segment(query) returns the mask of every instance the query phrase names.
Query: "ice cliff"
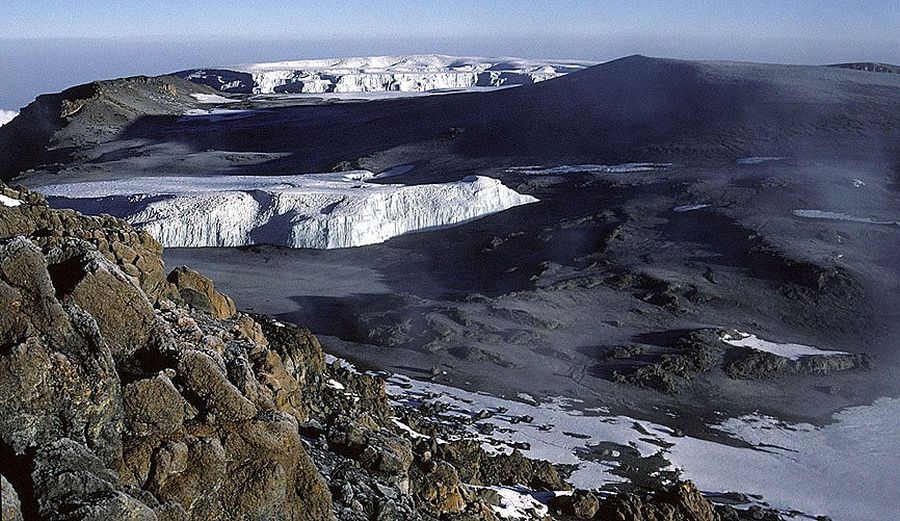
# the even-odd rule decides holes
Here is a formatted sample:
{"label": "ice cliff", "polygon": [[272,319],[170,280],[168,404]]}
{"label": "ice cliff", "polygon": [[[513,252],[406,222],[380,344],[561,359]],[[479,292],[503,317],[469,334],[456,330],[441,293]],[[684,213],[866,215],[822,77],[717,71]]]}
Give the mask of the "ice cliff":
{"label": "ice cliff", "polygon": [[441,55],[415,55],[411,56],[386,56],[274,62],[220,68],[187,70],[176,74],[182,78],[214,88],[223,92],[252,94],[288,93],[367,92],[390,91],[417,92],[446,89],[458,89],[474,87],[496,87],[534,83],[586,68],[594,63],[579,61],[546,61],[505,58],[458,57]]}
{"label": "ice cliff", "polygon": [[451,183],[416,185],[379,184],[368,182],[374,175],[366,170],[342,173],[263,177],[234,176],[194,177],[141,177],[111,181],[93,181],[36,187],[59,205],[89,212],[104,212],[123,218],[149,233],[166,247],[226,247],[265,243],[300,248],[330,249],[375,244],[408,232],[459,224],[513,207],[538,201],[534,197],[520,194],[492,178],[472,176]]}

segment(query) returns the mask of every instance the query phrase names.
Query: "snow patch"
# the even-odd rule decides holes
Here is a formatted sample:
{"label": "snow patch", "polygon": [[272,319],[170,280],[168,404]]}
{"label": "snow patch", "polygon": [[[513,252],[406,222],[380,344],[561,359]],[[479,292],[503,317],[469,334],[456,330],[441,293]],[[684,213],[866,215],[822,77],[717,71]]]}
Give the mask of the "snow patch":
{"label": "snow patch", "polygon": [[730,345],[738,347],[748,347],[757,350],[771,353],[786,358],[793,360],[798,360],[803,357],[810,356],[821,356],[844,355],[848,354],[847,352],[822,350],[815,347],[791,343],[776,343],[761,339],[752,334],[736,331],[732,334],[725,333],[722,337],[723,341]]}
{"label": "snow patch", "polygon": [[22,201],[18,199],[13,198],[0,194],[0,204],[7,207],[16,207],[21,205]]}
{"label": "snow patch", "polygon": [[673,211],[677,213],[681,213],[693,211],[706,208],[710,206],[709,204],[696,204],[692,205],[684,205],[673,208]]}
{"label": "snow patch", "polygon": [[765,163],[769,162],[780,161],[786,159],[785,157],[778,157],[756,156],[751,157],[738,158],[735,164],[742,165],[756,165]]}
{"label": "snow patch", "polygon": [[334,366],[348,371],[354,374],[359,374],[359,372],[354,365],[345,359],[339,358],[325,352],[325,360],[326,364]]}
{"label": "snow patch", "polygon": [[74,208],[95,206],[101,199],[106,212],[126,219],[134,225],[145,230],[167,247],[231,247],[252,244],[271,244],[299,248],[331,249],[376,244],[405,233],[456,225],[517,206],[536,202],[537,198],[517,193],[492,177],[470,176],[456,182],[412,186],[368,183],[375,176],[367,170],[341,173],[275,176],[139,177],[108,181],[93,181],[42,186],[35,188],[62,205]]}
{"label": "snow patch", "polygon": [[[408,434],[411,438],[416,439],[430,439],[430,437],[412,429],[411,427],[397,418],[393,416],[392,421],[396,426]],[[438,443],[445,443],[447,442],[439,439]]]}
{"label": "snow patch", "polygon": [[499,505],[492,505],[491,508],[497,516],[507,519],[542,519],[548,514],[548,507],[532,496],[531,491],[523,487],[503,486],[491,486],[489,487],[479,487],[489,489],[495,491],[500,498]]}
{"label": "snow patch", "polygon": [[20,114],[16,111],[13,111],[0,109],[0,126],[2,126],[9,122],[13,119]]}
{"label": "snow patch", "polygon": [[373,179],[381,179],[399,176],[409,172],[414,169],[414,165],[410,164],[402,164],[387,169],[375,175]]}
{"label": "snow patch", "polygon": [[[525,455],[559,464],[574,465],[578,467],[569,480],[577,487],[590,489],[611,483],[621,482],[625,479],[611,472],[621,464],[612,457],[602,461],[584,459],[577,453],[590,450],[592,444],[607,442],[632,447],[644,456],[656,454],[661,448],[653,440],[641,434],[642,423],[629,417],[581,411],[576,408],[579,402],[559,397],[542,403],[524,403],[480,393],[476,393],[434,383],[415,380],[395,373],[386,379],[387,391],[394,403],[403,406],[415,406],[425,401],[441,403],[448,408],[444,414],[448,419],[465,420],[470,437],[480,441],[484,449],[490,454],[510,453],[514,447],[519,447]],[[492,423],[499,427],[490,434],[483,434],[476,429],[479,423]],[[528,442],[527,448],[522,448],[521,442]],[[520,421],[528,416],[532,421]],[[484,410],[490,414],[485,418]]]}
{"label": "snow patch", "polygon": [[181,121],[189,121],[198,119],[202,119],[211,122],[227,121],[247,118],[252,117],[257,114],[257,111],[251,110],[220,109],[215,108],[210,110],[202,109],[190,109],[184,112],[179,119]]}
{"label": "snow patch", "polygon": [[623,163],[625,164],[611,165],[585,164],[577,165],[564,165],[552,167],[536,166],[511,167],[505,171],[509,173],[521,173],[529,175],[561,175],[583,173],[634,173],[664,170],[674,165],[671,163]]}
{"label": "snow patch", "polygon": [[196,93],[192,93],[191,96],[195,98],[199,103],[208,104],[219,104],[236,103],[240,101],[222,96],[214,94]]}
{"label": "snow patch", "polygon": [[692,479],[703,491],[734,491],[759,495],[772,506],[783,510],[798,509],[810,516],[826,515],[836,520],[861,521],[893,519],[900,508],[900,497],[896,489],[896,470],[900,462],[900,438],[896,429],[900,421],[900,399],[882,397],[871,405],[848,408],[834,415],[830,424],[820,427],[803,423],[787,423],[768,416],[752,415],[729,419],[718,425],[717,429],[749,444],[749,449],[691,438],[677,438],[665,457],[676,467],[683,468],[685,478]]}
{"label": "snow patch", "polygon": [[[620,450],[605,451],[601,458],[583,456],[602,443],[617,444],[644,457],[658,454],[672,464],[666,470],[681,469],[683,479],[691,479],[706,493],[738,492],[757,495],[771,507],[785,511],[798,509],[812,516],[825,515],[847,521],[890,519],[900,507],[900,498],[892,488],[900,453],[900,439],[897,435],[897,425],[900,420],[900,399],[883,398],[868,406],[849,408],[835,415],[829,425],[792,424],[757,414],[727,419],[711,428],[747,444],[738,444],[678,436],[670,427],[625,416],[614,416],[600,409],[578,409],[580,402],[560,397],[534,405],[428,382],[417,381],[401,375],[387,376],[387,391],[394,404],[412,407],[427,401],[447,404],[443,417],[463,419],[469,434],[492,453],[509,452],[513,446],[527,441],[528,446],[521,451],[529,457],[577,466],[570,480],[577,488],[592,489],[625,479],[610,472],[628,463]],[[483,423],[493,423],[497,428],[485,435],[476,428]],[[511,506],[515,500],[510,498],[509,515],[521,513]],[[533,421],[516,421],[528,415]]]}
{"label": "snow patch", "polygon": [[329,379],[326,383],[327,386],[333,389],[341,391],[345,390],[345,386],[336,380],[334,379]]}
{"label": "snow patch", "polygon": [[808,219],[815,219],[834,220],[854,222],[870,224],[885,225],[900,226],[900,221],[881,220],[865,217],[858,217],[838,212],[806,209],[798,209],[791,212],[796,216]]}

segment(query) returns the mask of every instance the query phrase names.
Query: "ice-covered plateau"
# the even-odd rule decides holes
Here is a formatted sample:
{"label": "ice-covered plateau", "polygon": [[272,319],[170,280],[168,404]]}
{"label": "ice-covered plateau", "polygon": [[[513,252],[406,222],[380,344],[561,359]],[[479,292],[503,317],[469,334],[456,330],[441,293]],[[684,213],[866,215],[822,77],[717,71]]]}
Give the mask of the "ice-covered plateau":
{"label": "ice-covered plateau", "polygon": [[331,249],[375,244],[404,233],[459,224],[520,205],[536,202],[537,198],[517,193],[492,177],[470,176],[455,182],[419,185],[380,184],[367,182],[375,176],[366,170],[339,173],[274,176],[142,177],[107,181],[89,181],[36,187],[55,204],[91,213],[104,212],[120,217],[145,230],[167,247],[228,247],[252,244],[271,244],[299,248]]}
{"label": "ice-covered plateau", "polygon": [[509,86],[535,83],[589,67],[594,62],[559,60],[528,60],[513,58],[461,57],[429,54],[405,56],[381,56],[274,62],[182,71],[175,74],[191,81],[209,86],[223,92],[240,94],[377,92],[383,91],[421,92],[435,90]]}

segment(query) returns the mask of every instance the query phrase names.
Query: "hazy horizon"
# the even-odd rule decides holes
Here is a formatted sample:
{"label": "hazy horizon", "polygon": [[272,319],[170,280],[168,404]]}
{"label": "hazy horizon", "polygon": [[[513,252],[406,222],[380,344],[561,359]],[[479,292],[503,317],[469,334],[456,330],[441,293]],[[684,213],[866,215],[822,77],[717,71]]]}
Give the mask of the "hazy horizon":
{"label": "hazy horizon", "polygon": [[41,94],[93,80],[140,74],[154,75],[190,68],[251,62],[367,55],[436,53],[466,55],[578,59],[604,61],[633,54],[675,58],[817,64],[851,61],[900,62],[900,8],[890,0],[873,0],[851,5],[835,0],[815,2],[763,0],[753,3],[698,1],[606,1],[560,0],[548,11],[546,3],[535,0],[493,0],[446,2],[404,0],[387,5],[373,0],[357,0],[336,5],[318,2],[273,0],[261,8],[233,0],[212,4],[195,0],[161,0],[152,6],[114,0],[50,0],[38,10],[32,0],[6,0],[0,30],[0,109],[19,109]]}
{"label": "hazy horizon", "polygon": [[0,76],[0,109],[17,110],[31,102],[36,96],[94,80],[144,74],[155,75],[191,68],[292,59],[340,57],[366,55],[438,53],[456,55],[505,56],[591,60],[601,62],[633,54],[685,59],[754,61],[799,64],[823,64],[850,61],[899,62],[897,51],[886,48],[854,51],[837,49],[830,53],[823,53],[818,45],[790,46],[790,54],[784,46],[775,44],[766,52],[750,49],[740,44],[707,46],[703,40],[681,40],[676,48],[669,42],[641,42],[639,38],[620,37],[615,41],[606,40],[572,39],[465,41],[447,39],[426,41],[404,40],[368,40],[220,41],[165,41],[155,40],[133,41],[109,39],[32,39],[0,40],[0,62],[5,73]]}

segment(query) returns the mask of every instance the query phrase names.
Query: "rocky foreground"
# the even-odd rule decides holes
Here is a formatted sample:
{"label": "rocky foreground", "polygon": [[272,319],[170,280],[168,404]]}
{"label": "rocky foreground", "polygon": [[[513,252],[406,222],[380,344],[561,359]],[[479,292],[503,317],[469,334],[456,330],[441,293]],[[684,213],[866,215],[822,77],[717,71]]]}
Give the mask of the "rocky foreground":
{"label": "rocky foreground", "polygon": [[[413,423],[416,410],[395,411],[388,401],[382,380],[327,361],[317,340],[308,330],[263,317],[243,314],[203,276],[185,267],[165,273],[159,243],[117,218],[84,216],[72,211],[50,209],[40,194],[0,185],[0,434],[2,445],[2,519],[93,519],[176,520],[251,519],[342,520],[552,518],[563,519],[670,520],[765,519],[774,514],[711,505],[689,481],[602,497],[587,491],[572,491],[555,467],[519,454],[489,455],[470,439],[439,438],[425,417]],[[417,426],[418,432],[397,421],[398,415]],[[550,508],[531,499],[540,496]]]}

